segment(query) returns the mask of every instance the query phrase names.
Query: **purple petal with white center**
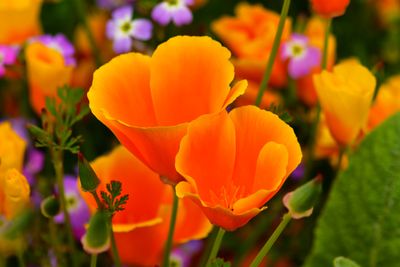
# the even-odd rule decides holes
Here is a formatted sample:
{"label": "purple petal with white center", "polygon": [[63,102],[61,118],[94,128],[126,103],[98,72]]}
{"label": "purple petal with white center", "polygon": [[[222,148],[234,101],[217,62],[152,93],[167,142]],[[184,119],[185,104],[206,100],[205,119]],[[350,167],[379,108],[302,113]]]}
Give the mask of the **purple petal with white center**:
{"label": "purple petal with white center", "polygon": [[152,23],[148,20],[146,19],[137,19],[133,21],[132,25],[131,36],[136,39],[145,41],[150,39],[152,35],[152,31],[153,27]]}
{"label": "purple petal with white center", "polygon": [[299,56],[294,54],[293,53],[293,47],[296,46],[306,49],[308,46],[308,37],[304,35],[293,33],[291,36],[290,40],[281,45],[281,50],[280,55],[283,60],[285,60],[289,58]]}
{"label": "purple petal with white center", "polygon": [[117,25],[113,20],[109,20],[106,25],[106,34],[107,38],[111,39],[112,41],[115,37],[115,35],[117,31]]}
{"label": "purple petal with white center", "polygon": [[297,79],[306,75],[310,73],[313,67],[319,66],[321,58],[321,53],[319,49],[312,47],[308,47],[304,53],[304,55],[300,57],[295,57],[291,59],[288,66],[288,70],[289,74],[292,78]]}
{"label": "purple petal with white center", "polygon": [[162,2],[154,7],[151,14],[152,19],[161,25],[165,26],[166,25],[171,21],[172,17],[172,15],[169,7],[167,3],[166,2]]}
{"label": "purple petal with white center", "polygon": [[[84,235],[85,231],[84,225],[89,221],[90,216],[90,212],[88,207],[82,198],[78,190],[77,183],[77,178],[70,176],[65,176],[64,179],[65,194],[67,201],[67,208],[71,218],[71,222],[74,234],[76,238],[80,240],[80,238]],[[62,212],[54,218],[55,222],[60,223],[64,223],[64,217]]]}
{"label": "purple petal with white center", "polygon": [[100,8],[107,9],[111,10],[119,7],[123,5],[130,4],[134,2],[134,0],[96,0],[97,4]]}
{"label": "purple petal with white center", "polygon": [[114,40],[113,45],[113,49],[117,54],[129,52],[131,50],[132,42],[131,38],[128,36],[124,36]]}
{"label": "purple petal with white center", "polygon": [[294,32],[291,36],[291,41],[293,41],[297,43],[300,43],[305,46],[306,45],[308,44],[309,38],[306,36],[301,34],[295,33]]}
{"label": "purple petal with white center", "polygon": [[133,7],[129,5],[125,6],[124,6],[117,9],[112,13],[112,16],[113,20],[118,21],[122,20],[125,21],[130,21],[132,20],[133,12]]}
{"label": "purple petal with white center", "polygon": [[178,7],[172,11],[172,19],[174,22],[176,26],[182,26],[191,23],[193,18],[191,11],[187,6],[181,5],[183,6]]}

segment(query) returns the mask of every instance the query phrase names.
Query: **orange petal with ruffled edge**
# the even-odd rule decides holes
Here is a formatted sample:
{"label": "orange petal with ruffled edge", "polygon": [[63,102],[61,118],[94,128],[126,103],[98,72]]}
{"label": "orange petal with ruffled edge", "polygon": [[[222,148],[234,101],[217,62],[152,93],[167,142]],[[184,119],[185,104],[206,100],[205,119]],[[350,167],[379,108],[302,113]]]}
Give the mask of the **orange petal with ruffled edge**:
{"label": "orange petal with ruffled edge", "polygon": [[191,121],[201,115],[211,113],[218,112],[222,107],[230,91],[230,84],[234,76],[234,72],[233,65],[229,62],[230,54],[229,50],[224,47],[219,43],[208,37],[199,37],[177,36],[158,46],[153,55],[151,61],[151,90],[155,113],[159,125],[167,126]]}
{"label": "orange petal with ruffled edge", "polygon": [[58,87],[70,84],[72,73],[72,67],[65,65],[64,59],[60,53],[56,50],[45,46],[45,45],[36,42],[28,45],[25,52],[27,65],[27,73],[28,77],[30,101],[33,108],[36,113],[40,115],[41,109],[45,107],[45,97],[56,97]]}
{"label": "orange petal with ruffled edge", "polygon": [[[129,231],[136,227],[141,227],[147,225],[151,225],[162,222],[158,214],[160,204],[162,200],[162,196],[168,188],[160,180],[158,175],[152,171],[130,153],[127,149],[122,146],[118,146],[107,155],[99,157],[91,163],[94,170],[100,179],[101,183],[97,191],[106,191],[106,184],[113,180],[122,182],[122,195],[129,194],[129,199],[123,211],[116,213],[113,219],[113,229],[117,232],[124,232]],[[97,206],[92,196],[87,193],[81,193],[89,205],[91,210],[95,210]]]}
{"label": "orange petal with ruffled edge", "polygon": [[[176,169],[182,175],[195,187],[202,200],[213,205],[218,204],[213,202],[218,198],[222,188],[228,184],[231,179],[234,167],[235,157],[235,141],[234,124],[229,120],[227,112],[223,111],[215,115],[204,115],[193,122],[189,125],[187,135],[182,139],[179,152],[176,157]],[[224,159],[224,164],[221,164],[221,159]]]}
{"label": "orange petal with ruffled edge", "polygon": [[271,167],[284,167],[285,174],[281,179],[285,179],[300,163],[302,156],[301,149],[295,134],[292,128],[284,122],[276,115],[270,112],[262,110],[254,106],[245,106],[233,110],[229,115],[235,125],[236,137],[236,161],[234,175],[233,179],[236,185],[245,187],[247,191],[253,190],[254,181],[256,174],[257,163],[259,156],[262,151],[263,146],[269,142],[273,142],[285,146],[288,154],[287,166],[282,165],[270,166]]}

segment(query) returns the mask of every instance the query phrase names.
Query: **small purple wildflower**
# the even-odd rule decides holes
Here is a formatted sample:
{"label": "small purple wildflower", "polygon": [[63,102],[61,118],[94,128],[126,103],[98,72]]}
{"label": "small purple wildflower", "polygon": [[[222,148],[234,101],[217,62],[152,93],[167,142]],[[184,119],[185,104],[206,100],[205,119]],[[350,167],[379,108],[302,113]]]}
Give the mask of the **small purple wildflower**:
{"label": "small purple wildflower", "polygon": [[64,59],[66,65],[74,66],[76,65],[76,61],[74,57],[75,51],[75,50],[71,42],[62,34],[57,34],[53,36],[51,35],[44,35],[32,38],[31,41],[35,41],[43,43],[43,44],[60,52]]}
{"label": "small purple wildflower", "polygon": [[[64,181],[65,193],[67,205],[67,209],[70,215],[74,235],[79,241],[86,231],[84,225],[89,221],[90,217],[90,212],[88,207],[82,198],[78,190],[77,183],[77,179],[72,176],[65,176]],[[64,223],[64,218],[63,213],[60,213],[54,218],[56,223]]]}
{"label": "small purple wildflower", "polygon": [[98,0],[96,1],[98,6],[99,7],[103,9],[112,10],[116,8],[120,7],[124,5],[131,4],[135,1],[133,0]]}
{"label": "small purple wildflower", "polygon": [[192,266],[192,262],[193,258],[196,254],[200,252],[203,247],[203,242],[199,240],[193,240],[178,247],[173,250],[171,256],[171,260],[174,262],[176,266],[187,267]]}
{"label": "small purple wildflower", "polygon": [[193,19],[192,12],[188,6],[194,4],[194,0],[167,0],[158,4],[153,8],[151,16],[153,20],[164,26],[168,24],[173,21],[176,26],[182,26],[191,23]]}
{"label": "small purple wildflower", "polygon": [[3,77],[5,74],[5,65],[10,65],[14,64],[17,58],[18,52],[19,52],[19,48],[15,46],[0,45],[0,77]]}
{"label": "small purple wildflower", "polygon": [[152,35],[152,29],[153,27],[150,21],[146,19],[132,19],[133,13],[133,8],[130,6],[126,6],[119,8],[112,13],[112,19],[108,21],[106,28],[106,34],[109,39],[113,40],[113,48],[116,53],[121,53],[130,52],[132,45],[132,38],[143,41],[149,40]]}
{"label": "small purple wildflower", "polygon": [[321,51],[317,48],[310,46],[309,43],[308,37],[298,34],[292,34],[291,39],[282,45],[281,59],[285,60],[289,59],[288,70],[289,75],[294,79],[300,78],[310,73],[312,69],[320,64],[321,56]]}

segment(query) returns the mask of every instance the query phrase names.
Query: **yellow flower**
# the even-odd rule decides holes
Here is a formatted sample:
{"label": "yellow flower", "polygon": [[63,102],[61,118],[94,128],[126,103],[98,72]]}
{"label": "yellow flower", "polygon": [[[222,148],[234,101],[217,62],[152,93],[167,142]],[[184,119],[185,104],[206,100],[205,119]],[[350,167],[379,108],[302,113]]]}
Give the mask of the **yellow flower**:
{"label": "yellow flower", "polygon": [[333,72],[325,71],[314,76],[314,83],[322,109],[325,115],[328,127],[337,143],[344,146],[351,144],[357,137],[365,127],[368,119],[368,113],[376,84],[376,79],[369,70],[364,67],[356,60],[347,60],[335,66]]}
{"label": "yellow flower", "polygon": [[0,44],[18,44],[24,42],[28,38],[39,34],[41,31],[39,15],[42,0],[4,0],[0,2]]}
{"label": "yellow flower", "polygon": [[0,176],[5,173],[5,171],[11,168],[15,168],[18,170],[22,170],[25,148],[26,150],[26,143],[12,128],[10,123],[6,121],[7,122],[0,123]]}
{"label": "yellow flower", "polygon": [[7,219],[11,219],[25,208],[29,202],[30,188],[28,183],[26,177],[14,168],[13,168],[6,171],[4,175],[0,176],[0,214],[4,214]]}

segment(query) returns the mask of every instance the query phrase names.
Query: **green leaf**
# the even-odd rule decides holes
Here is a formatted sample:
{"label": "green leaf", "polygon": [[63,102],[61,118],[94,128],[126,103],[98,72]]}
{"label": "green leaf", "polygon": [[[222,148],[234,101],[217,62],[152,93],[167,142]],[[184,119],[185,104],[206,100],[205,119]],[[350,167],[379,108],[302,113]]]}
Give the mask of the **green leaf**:
{"label": "green leaf", "polygon": [[83,155],[84,154],[78,153],[78,161],[79,177],[81,184],[82,190],[88,192],[94,192],[100,184],[100,180],[93,169],[90,164]]}
{"label": "green leaf", "polygon": [[314,247],[304,266],[311,267],[331,266],[334,259],[339,256],[348,257],[364,267],[398,267],[400,260],[400,160],[400,113],[398,113],[368,135],[357,150],[350,158],[348,168],[339,175],[334,183],[327,202],[318,222],[315,234]]}
{"label": "green leaf", "polygon": [[212,265],[209,267],[230,267],[231,265],[231,263],[229,262],[225,262],[224,259],[220,258],[216,258],[212,260],[210,265]]}
{"label": "green leaf", "polygon": [[360,266],[351,260],[347,258],[343,257],[336,257],[334,261],[334,267],[360,267]]}

